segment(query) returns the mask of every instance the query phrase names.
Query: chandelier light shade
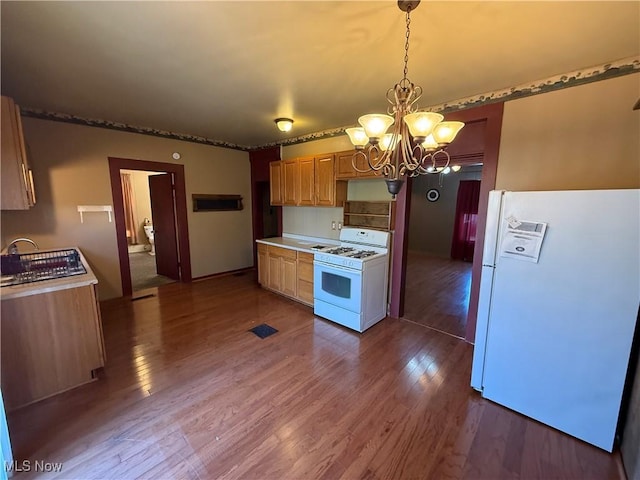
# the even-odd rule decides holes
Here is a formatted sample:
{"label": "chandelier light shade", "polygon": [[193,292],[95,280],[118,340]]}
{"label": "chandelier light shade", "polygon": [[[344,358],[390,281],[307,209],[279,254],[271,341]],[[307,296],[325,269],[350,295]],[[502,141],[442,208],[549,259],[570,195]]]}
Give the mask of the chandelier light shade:
{"label": "chandelier light shade", "polygon": [[[406,13],[406,33],[404,67],[404,77],[394,87],[388,90],[386,96],[389,103],[386,114],[369,114],[361,116],[358,121],[362,128],[350,128],[345,130],[356,150],[352,160],[353,167],[356,171],[365,172],[369,170],[382,171],[389,191],[394,197],[402,188],[404,176],[415,176],[423,174],[438,174],[451,172],[450,157],[445,149],[455,138],[457,134],[463,127],[465,123],[454,121],[444,121],[444,116],[438,113],[418,111],[417,103],[423,92],[421,87],[413,84],[407,77],[410,30],[410,13],[419,5],[420,1],[398,0],[398,7]],[[357,167],[358,157],[365,157],[369,169],[363,171]],[[392,132],[387,132],[392,126]]]}
{"label": "chandelier light shade", "polygon": [[432,112],[417,112],[408,114],[403,118],[408,127],[410,133],[416,142],[420,143],[426,139],[433,131],[435,126],[439,124],[444,118],[444,116],[440,114]]}
{"label": "chandelier light shade", "polygon": [[464,122],[452,121],[438,123],[433,129],[433,137],[435,141],[438,145],[446,146],[453,141],[457,134],[464,126]]}
{"label": "chandelier light shade", "polygon": [[357,149],[362,149],[368,144],[369,140],[363,128],[359,128],[353,127],[355,128],[350,128],[346,129],[346,133],[347,133],[351,141]]}
{"label": "chandelier light shade", "polygon": [[294,123],[292,119],[286,118],[277,118],[274,120],[279,130],[283,132],[289,132],[292,128],[293,123]]}
{"label": "chandelier light shade", "polygon": [[368,114],[360,117],[358,121],[362,126],[367,137],[372,141],[378,141],[383,136],[384,136],[389,127],[394,123],[394,118],[388,115],[378,114]]}

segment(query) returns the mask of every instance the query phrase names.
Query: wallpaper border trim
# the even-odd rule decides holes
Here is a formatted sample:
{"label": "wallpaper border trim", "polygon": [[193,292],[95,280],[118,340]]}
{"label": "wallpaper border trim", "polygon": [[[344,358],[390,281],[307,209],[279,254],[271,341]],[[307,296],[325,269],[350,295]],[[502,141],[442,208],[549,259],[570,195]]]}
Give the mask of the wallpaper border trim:
{"label": "wallpaper border trim", "polygon": [[[482,106],[487,104],[508,101],[589,83],[640,72],[640,56],[636,56],[543,79],[509,88],[473,96],[429,107],[423,110],[444,113]],[[30,107],[20,107],[23,116],[95,127],[172,139],[244,151],[253,151],[276,146],[287,146],[342,135],[353,125],[330,129],[256,146],[245,146],[199,136],[128,124],[106,120],[85,118],[66,113],[52,112]]]}

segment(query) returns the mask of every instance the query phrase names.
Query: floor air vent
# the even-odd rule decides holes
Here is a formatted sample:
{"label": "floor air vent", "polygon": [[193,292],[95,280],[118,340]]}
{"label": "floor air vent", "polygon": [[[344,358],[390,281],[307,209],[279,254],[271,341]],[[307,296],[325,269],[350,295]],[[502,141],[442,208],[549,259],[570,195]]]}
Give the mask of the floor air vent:
{"label": "floor air vent", "polygon": [[278,332],[278,330],[266,324],[261,324],[249,330],[251,332],[252,332],[259,337],[264,339],[265,338],[273,334]]}

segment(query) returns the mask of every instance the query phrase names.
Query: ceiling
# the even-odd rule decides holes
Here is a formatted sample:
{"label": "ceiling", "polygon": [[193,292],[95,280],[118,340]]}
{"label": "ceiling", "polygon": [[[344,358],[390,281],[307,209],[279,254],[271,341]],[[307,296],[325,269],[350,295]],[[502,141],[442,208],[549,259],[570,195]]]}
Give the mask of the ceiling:
{"label": "ceiling", "polygon": [[[2,92],[26,107],[171,131],[251,147],[338,127],[354,125],[361,114],[386,110],[385,94],[403,75],[405,14],[398,9],[395,1],[330,1],[86,2],[2,2],[1,7],[1,52]],[[425,90],[419,106],[423,108],[640,55],[640,1],[491,2],[423,1],[412,14],[408,77]],[[294,129],[286,134],[277,130],[273,120],[281,115],[295,119]]]}

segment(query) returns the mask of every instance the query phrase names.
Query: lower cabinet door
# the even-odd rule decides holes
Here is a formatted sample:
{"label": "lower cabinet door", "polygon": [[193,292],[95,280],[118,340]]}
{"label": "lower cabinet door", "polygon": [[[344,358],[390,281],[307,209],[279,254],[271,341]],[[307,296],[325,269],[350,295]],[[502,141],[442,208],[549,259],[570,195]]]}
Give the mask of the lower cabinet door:
{"label": "lower cabinet door", "polygon": [[282,291],[282,279],[281,270],[280,266],[282,258],[278,256],[269,255],[269,262],[268,260],[269,269],[268,288],[278,291]]}
{"label": "lower cabinet door", "polygon": [[282,291],[283,294],[294,297],[297,295],[297,260],[289,258],[282,258],[282,276],[283,280]]}

